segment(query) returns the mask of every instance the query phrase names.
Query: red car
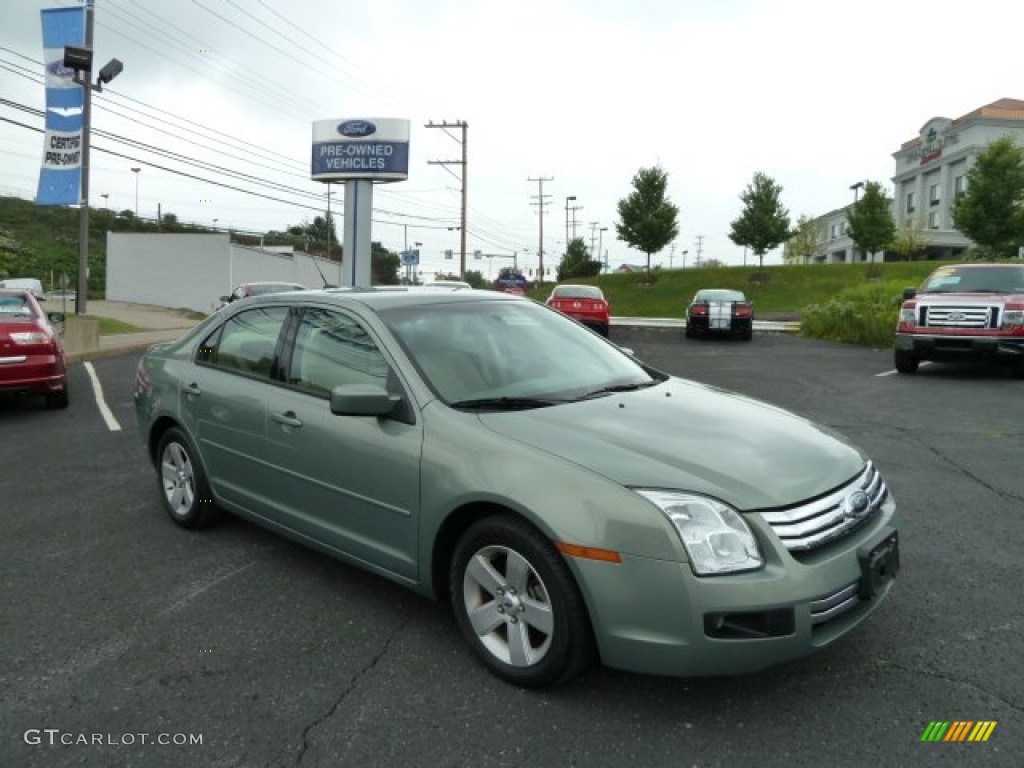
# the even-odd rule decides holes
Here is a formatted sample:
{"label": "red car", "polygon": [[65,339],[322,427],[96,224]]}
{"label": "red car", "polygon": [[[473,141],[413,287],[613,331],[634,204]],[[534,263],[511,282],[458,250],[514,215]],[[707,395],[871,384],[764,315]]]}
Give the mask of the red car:
{"label": "red car", "polygon": [[548,306],[558,310],[584,324],[606,337],[609,333],[610,315],[610,306],[601,289],[595,286],[563,284],[555,287],[546,302]]}
{"label": "red car", "polygon": [[59,334],[50,322],[64,319],[62,315],[55,313],[48,317],[32,294],[25,290],[0,290],[0,391],[44,395],[48,408],[66,408],[69,402],[67,376],[66,354]]}

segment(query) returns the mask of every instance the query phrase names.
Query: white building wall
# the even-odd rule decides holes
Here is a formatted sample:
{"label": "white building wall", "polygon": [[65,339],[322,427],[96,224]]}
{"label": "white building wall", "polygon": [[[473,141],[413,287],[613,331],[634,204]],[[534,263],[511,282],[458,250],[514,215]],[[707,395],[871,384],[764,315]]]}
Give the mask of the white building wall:
{"label": "white building wall", "polygon": [[175,308],[186,308],[201,312],[210,312],[223,294],[229,294],[239,283],[259,281],[286,281],[321,288],[325,281],[334,285],[340,284],[339,264],[300,253],[286,253],[230,244],[228,234],[140,234],[107,232],[106,300],[138,303]]}

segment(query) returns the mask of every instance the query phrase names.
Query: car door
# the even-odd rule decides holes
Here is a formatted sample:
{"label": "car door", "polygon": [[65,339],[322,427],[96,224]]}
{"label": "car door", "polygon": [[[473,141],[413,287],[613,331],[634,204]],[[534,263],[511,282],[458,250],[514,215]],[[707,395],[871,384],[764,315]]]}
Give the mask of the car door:
{"label": "car door", "polygon": [[280,338],[289,312],[286,306],[252,308],[233,315],[201,344],[197,354],[196,363],[182,382],[182,407],[186,421],[194,435],[215,496],[229,503],[261,515],[267,512],[268,480],[265,468],[267,399],[280,370]]}
{"label": "car door", "polygon": [[377,343],[360,320],[340,310],[306,306],[296,327],[286,386],[276,388],[270,397],[267,426],[267,460],[273,476],[271,483],[274,504],[281,520],[297,533],[328,546],[374,568],[411,580],[417,577],[416,549],[422,428],[408,407],[400,417],[346,416],[331,413],[328,393],[341,384],[376,384],[400,394],[401,382]]}

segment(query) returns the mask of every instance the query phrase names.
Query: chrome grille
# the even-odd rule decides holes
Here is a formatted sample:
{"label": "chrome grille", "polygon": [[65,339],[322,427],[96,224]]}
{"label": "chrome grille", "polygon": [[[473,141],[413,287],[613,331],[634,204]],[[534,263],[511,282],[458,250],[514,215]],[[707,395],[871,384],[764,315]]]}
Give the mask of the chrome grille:
{"label": "chrome grille", "polygon": [[974,304],[960,305],[933,305],[929,304],[922,307],[921,325],[925,327],[948,328],[968,328],[981,329],[998,327],[998,321],[999,307],[994,305],[978,305]]}
{"label": "chrome grille", "polygon": [[859,601],[859,583],[855,582],[830,595],[818,599],[811,602],[810,606],[812,626],[816,626],[833,619],[855,607]]}
{"label": "chrome grille", "polygon": [[[868,462],[860,474],[841,488],[813,501],[784,509],[761,512],[762,518],[768,523],[787,549],[792,552],[803,552],[812,550],[845,535],[874,516],[888,497],[888,490],[880,474],[872,463]],[[866,506],[857,502],[864,502],[859,493],[866,495]]]}

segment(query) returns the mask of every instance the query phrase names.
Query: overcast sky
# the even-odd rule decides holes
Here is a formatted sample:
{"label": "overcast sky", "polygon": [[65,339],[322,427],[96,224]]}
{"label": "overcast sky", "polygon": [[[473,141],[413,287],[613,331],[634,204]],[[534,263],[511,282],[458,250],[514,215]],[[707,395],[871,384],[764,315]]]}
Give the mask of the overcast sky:
{"label": "overcast sky", "polygon": [[[639,168],[659,165],[669,174],[669,195],[681,212],[672,266],[693,265],[699,242],[703,257],[739,265],[745,254],[727,236],[741,209],[740,194],[759,170],[778,181],[791,217],[822,214],[852,202],[851,183],[867,178],[891,188],[892,154],[934,115],[954,118],[1003,97],[1024,98],[1020,44],[1024,6],[999,0],[823,2],[819,0],[134,0],[95,0],[96,67],[117,56],[125,70],[93,103],[93,129],[249,174],[266,183],[239,180],[93,134],[91,205],[135,209],[136,181],[140,216],[175,213],[181,220],[256,231],[282,229],[324,212],[326,187],[309,179],[311,125],[324,118],[400,117],[411,121],[409,180],[375,187],[373,237],[394,251],[420,241],[426,274],[458,262],[459,167],[429,164],[460,158],[459,133],[423,127],[428,121],[468,122],[468,250],[518,257],[528,268],[535,264],[539,238],[537,177],[544,177],[544,249],[549,267],[565,249],[567,196],[576,196],[576,235],[604,246],[612,266],[645,259],[615,238],[616,208]],[[4,0],[0,13],[0,98],[38,110],[43,108],[40,8],[78,5],[74,0]],[[0,195],[34,196],[42,150],[42,133],[0,121]],[[42,119],[3,102],[0,117],[40,128]],[[486,274],[508,262],[468,262]],[[342,212],[341,185],[333,185],[332,210]],[[229,190],[211,182],[230,184],[274,199]],[[671,249],[652,259],[669,267]],[[453,263],[440,256],[449,247],[457,252]],[[764,263],[780,263],[779,251]]]}

